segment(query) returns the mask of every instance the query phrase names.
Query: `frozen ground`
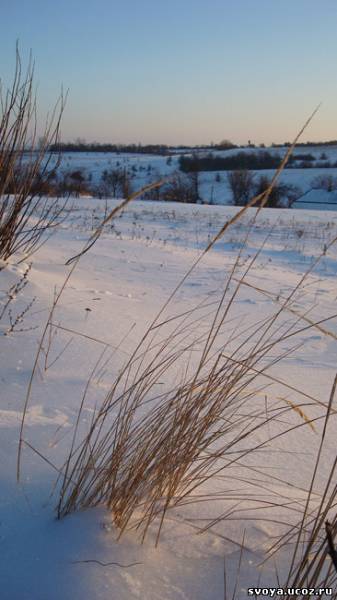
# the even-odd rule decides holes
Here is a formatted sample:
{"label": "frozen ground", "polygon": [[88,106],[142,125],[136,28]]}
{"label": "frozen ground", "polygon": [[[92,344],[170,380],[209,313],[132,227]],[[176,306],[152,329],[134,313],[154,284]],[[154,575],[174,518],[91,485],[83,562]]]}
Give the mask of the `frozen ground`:
{"label": "frozen ground", "polygon": [[[60,467],[66,455],[83,390],[105,343],[107,363],[91,380],[82,426],[84,430],[96,403],[102,400],[119,368],[161,306],[210,239],[236,209],[223,206],[198,206],[136,201],[105,230],[100,240],[81,260],[69,282],[53,319],[59,327],[50,344],[47,359],[42,356],[34,383],[26,424],[21,483],[17,485],[15,476],[19,429],[25,396],[39,340],[56,290],[60,288],[69,269],[64,262],[80,250],[105,210],[104,200],[75,199],[73,209],[56,233],[33,257],[27,285],[11,300],[0,322],[0,432],[1,483],[0,488],[0,587],[2,600],[129,600],[138,598],[149,600],[216,600],[224,598],[224,563],[230,590],[233,586],[244,533],[244,548],[238,594],[244,599],[248,585],[277,585],[273,559],[262,565],[276,537],[299,521],[319,441],[320,420],[312,428],[293,410],[283,417],[287,423],[301,426],[288,435],[266,444],[252,457],[231,467],[223,478],[209,484],[209,491],[219,491],[219,499],[180,507],[168,514],[158,549],[154,547],[154,530],[141,546],[134,532],[127,533],[118,543],[110,515],[101,507],[56,520],[54,509],[58,498],[50,495],[56,474],[52,466]],[[298,314],[307,311],[313,321],[335,315],[337,294],[337,252],[329,243],[337,236],[337,212],[263,209],[252,230],[243,253],[240,273],[256,250],[265,244],[231,308],[231,318],[247,325],[260,321],[299,281],[318,255],[323,254],[291,306]],[[278,381],[268,388],[262,401],[270,403],[281,397],[302,407],[310,419],[322,414],[313,399],[326,404],[336,369],[336,318],[322,324],[327,333],[315,328],[301,332],[295,340],[302,344],[270,371]],[[247,232],[253,211],[231,227],[189,277],[168,309],[171,315],[204,299],[217,298]],[[0,271],[0,311],[8,299],[7,291],[25,274],[29,260],[18,263],[15,258]],[[319,476],[323,483],[336,452],[333,417],[324,467]],[[228,517],[201,535],[196,535],[209,520],[227,512]],[[280,575],[284,572],[291,548],[287,548],[277,558]],[[10,334],[10,308],[12,322],[28,307],[27,313]],[[251,468],[257,469],[255,482]],[[319,483],[314,490],[319,498]],[[292,393],[282,382],[292,386]],[[108,208],[117,203],[109,200]]]}

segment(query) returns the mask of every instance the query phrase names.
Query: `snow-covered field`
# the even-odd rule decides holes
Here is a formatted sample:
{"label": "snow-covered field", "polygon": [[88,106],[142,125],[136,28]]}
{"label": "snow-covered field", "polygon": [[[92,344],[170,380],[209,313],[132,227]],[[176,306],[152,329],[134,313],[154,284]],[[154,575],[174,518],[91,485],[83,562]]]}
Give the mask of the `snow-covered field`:
{"label": "snow-covered field", "polygon": [[[80,170],[88,181],[89,186],[98,184],[104,170],[119,169],[126,169],[131,177],[133,189],[138,189],[149,183],[168,176],[179,169],[179,153],[169,157],[163,156],[136,154],[88,152],[67,152],[62,155],[60,171],[65,173]],[[294,162],[291,168],[284,170],[280,178],[281,183],[295,185],[305,194],[311,189],[313,180],[318,176],[327,175],[337,178],[337,167],[328,168],[320,166],[328,161],[333,165],[337,162],[337,148],[333,146],[316,146],[314,147],[299,147],[294,149],[294,156],[311,154],[314,158],[312,164],[315,168],[300,168],[301,161]],[[199,172],[199,192],[202,201],[208,204],[232,204],[232,198],[227,179],[226,171]],[[321,190],[315,190],[308,195],[305,195],[302,202],[295,205],[296,208],[322,208],[322,202],[324,210],[335,210],[337,202],[336,192],[327,193]],[[241,152],[259,152],[265,150],[258,148],[237,148],[232,150],[211,152],[215,156],[227,156]],[[283,157],[288,148],[265,148],[269,153],[276,153]],[[262,175],[272,178],[273,170],[256,171],[257,178]]]}
{"label": "snow-covered field", "polygon": [[[245,459],[237,461],[207,486],[206,493],[218,493],[218,497],[173,509],[166,517],[158,548],[154,548],[155,527],[141,545],[134,531],[127,532],[118,542],[110,514],[102,507],[73,514],[58,522],[54,517],[58,491],[51,496],[55,479],[69,449],[78,409],[90,375],[104,347],[105,355],[89,384],[81,426],[85,432],[97,403],[102,401],[121,367],[160,308],[211,239],[237,209],[230,206],[202,206],[136,201],[106,227],[99,241],[81,259],[69,281],[52,319],[56,326],[39,360],[25,423],[21,482],[16,484],[16,464],[20,424],[25,397],[38,345],[56,290],[61,288],[69,269],[64,262],[79,252],[106,210],[105,201],[86,198],[75,199],[66,220],[32,258],[14,257],[0,270],[0,311],[8,303],[0,322],[0,460],[1,464],[0,505],[0,600],[132,600],[218,600],[224,597],[224,566],[227,574],[228,598],[233,587],[243,545],[242,563],[237,595],[245,599],[248,586],[277,586],[275,559],[280,578],[284,577],[292,548],[291,544],[265,562],[276,538],[300,521],[320,438],[322,421],[306,422],[323,414],[336,370],[337,318],[322,321],[318,329],[298,320],[300,314],[315,322],[332,317],[337,311],[337,251],[333,241],[337,234],[337,212],[322,211],[262,209],[251,229],[252,209],[242,219],[232,225],[190,274],[166,310],[170,316],[219,297],[241,247],[245,243],[237,273],[241,277],[251,258],[261,249],[231,305],[228,326],[247,328],[267,317],[309,272],[283,317],[301,332],[281,344],[285,356],[268,370],[273,379],[263,379],[262,399],[267,411],[279,401],[302,407],[307,419],[293,409],[284,414],[280,423],[271,422],[269,431],[257,432],[252,444],[263,443],[260,449]],[[318,499],[336,454],[335,417],[333,413],[328,428],[328,443],[314,492]],[[9,299],[8,293],[27,273],[27,284]],[[277,427],[297,427],[289,433],[273,440]],[[221,514],[223,518],[200,536],[200,529]],[[296,179],[297,171],[289,169],[283,176]],[[301,178],[315,176],[311,170],[303,170]],[[149,161],[149,157],[136,157],[136,162]],[[108,210],[118,202],[108,200]]]}

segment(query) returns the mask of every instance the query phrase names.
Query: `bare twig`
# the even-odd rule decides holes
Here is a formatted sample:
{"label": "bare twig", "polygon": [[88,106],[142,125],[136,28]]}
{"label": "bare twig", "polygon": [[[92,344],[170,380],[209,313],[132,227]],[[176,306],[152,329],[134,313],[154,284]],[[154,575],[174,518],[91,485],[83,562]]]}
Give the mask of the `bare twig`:
{"label": "bare twig", "polygon": [[85,564],[90,563],[97,564],[104,567],[111,566],[117,566],[121,568],[129,568],[135,566],[144,564],[141,562],[136,562],[128,564],[123,564],[116,562],[109,562],[105,563],[98,560],[93,559],[89,559],[87,560],[83,560],[71,561],[71,564]]}
{"label": "bare twig", "polygon": [[330,556],[336,571],[337,573],[337,553],[335,549],[334,542],[333,532],[333,528],[330,522],[326,521],[325,525],[327,542]]}

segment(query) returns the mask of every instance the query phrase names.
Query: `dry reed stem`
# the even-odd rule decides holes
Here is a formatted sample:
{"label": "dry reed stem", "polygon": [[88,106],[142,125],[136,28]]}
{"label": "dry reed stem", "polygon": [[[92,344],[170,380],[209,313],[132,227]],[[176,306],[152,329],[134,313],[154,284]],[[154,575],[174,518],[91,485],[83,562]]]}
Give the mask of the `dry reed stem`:
{"label": "dry reed stem", "polygon": [[312,430],[313,431],[315,432],[316,430],[312,422],[312,418],[311,420],[304,411],[297,405],[290,400],[289,399],[280,397],[280,399],[287,403],[309,426]]}

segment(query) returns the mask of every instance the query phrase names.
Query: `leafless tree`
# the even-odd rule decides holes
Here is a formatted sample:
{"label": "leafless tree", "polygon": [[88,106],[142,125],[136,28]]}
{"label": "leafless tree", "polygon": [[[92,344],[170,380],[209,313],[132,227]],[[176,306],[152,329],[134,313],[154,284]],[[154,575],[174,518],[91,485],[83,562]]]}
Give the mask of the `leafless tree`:
{"label": "leafless tree", "polygon": [[111,170],[106,170],[102,173],[101,182],[98,188],[98,194],[102,197],[111,197],[116,198],[120,197],[125,198],[129,196],[132,192],[131,178],[126,169],[112,168]]}
{"label": "leafless tree", "polygon": [[167,184],[163,187],[162,198],[166,200],[187,203],[197,203],[199,200],[199,185],[198,172],[194,172],[186,174],[182,174],[177,171],[170,178]]}
{"label": "leafless tree", "polygon": [[245,206],[254,195],[254,173],[248,170],[244,169],[240,170],[231,171],[227,173],[227,178],[229,186],[231,191],[234,204],[240,206]]}

